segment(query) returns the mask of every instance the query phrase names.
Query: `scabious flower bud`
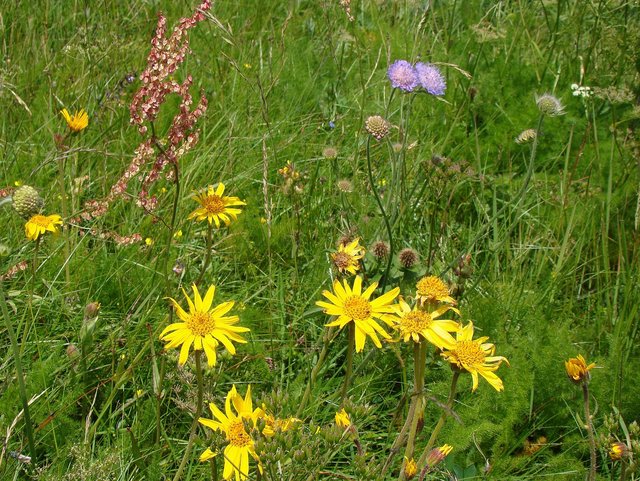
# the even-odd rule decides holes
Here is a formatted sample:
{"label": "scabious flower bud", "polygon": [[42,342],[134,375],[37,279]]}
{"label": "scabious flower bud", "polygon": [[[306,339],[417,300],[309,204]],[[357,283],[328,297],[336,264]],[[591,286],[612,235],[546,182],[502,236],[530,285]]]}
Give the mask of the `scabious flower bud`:
{"label": "scabious flower bud", "polygon": [[414,250],[410,248],[406,248],[401,250],[398,255],[398,259],[401,265],[406,269],[410,269],[415,266],[419,259],[418,253]]}
{"label": "scabious flower bud", "polygon": [[349,193],[353,192],[353,186],[352,182],[347,179],[342,179],[337,181],[337,186],[338,190],[344,193]]}
{"label": "scabious flower bud", "polygon": [[536,97],[536,102],[537,106],[541,113],[550,116],[557,116],[565,114],[564,107],[561,102],[558,98],[550,94],[547,93],[540,96]]}
{"label": "scabious flower bud", "polygon": [[369,134],[378,140],[380,140],[386,136],[387,136],[390,130],[390,126],[388,122],[381,116],[375,115],[367,118],[365,122],[365,128]]}
{"label": "scabious flower bud", "polygon": [[44,201],[40,196],[36,189],[28,185],[23,185],[14,192],[12,197],[13,201],[13,207],[18,214],[25,219],[28,219],[37,214],[39,214],[44,206]]}
{"label": "scabious flower bud", "polygon": [[85,306],[84,317],[87,320],[93,319],[93,318],[97,317],[100,307],[101,306],[99,302],[91,302]]}
{"label": "scabious flower bud", "polygon": [[527,129],[522,132],[515,138],[515,142],[518,144],[526,144],[531,142],[536,138],[537,134],[537,133],[535,129]]}
{"label": "scabious flower bud", "polygon": [[389,253],[390,249],[388,244],[383,241],[376,241],[371,248],[371,253],[378,259],[382,259],[386,257]]}

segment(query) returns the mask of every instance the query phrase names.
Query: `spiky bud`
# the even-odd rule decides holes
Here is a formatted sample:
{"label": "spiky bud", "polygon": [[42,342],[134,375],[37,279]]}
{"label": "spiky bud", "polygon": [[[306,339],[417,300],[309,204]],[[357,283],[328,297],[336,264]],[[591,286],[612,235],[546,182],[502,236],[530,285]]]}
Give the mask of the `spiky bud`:
{"label": "spiky bud", "polygon": [[28,219],[41,212],[44,205],[44,201],[40,196],[36,189],[28,185],[23,185],[14,192],[12,197],[13,201],[13,206],[17,213],[23,218]]}
{"label": "spiky bud", "polygon": [[556,97],[552,95],[547,93],[535,98],[537,106],[541,113],[550,116],[557,116],[565,114],[564,108],[560,100]]}
{"label": "spiky bud", "polygon": [[386,257],[389,253],[390,248],[388,244],[383,241],[376,241],[371,248],[371,253],[378,259],[382,259]]}
{"label": "spiky bud", "polygon": [[368,117],[365,122],[365,128],[369,134],[378,140],[380,140],[385,137],[389,133],[390,127],[389,123],[381,116],[376,115]]}
{"label": "spiky bud", "polygon": [[418,253],[414,250],[410,248],[406,248],[401,250],[398,255],[398,259],[401,265],[406,269],[410,269],[417,263],[419,258]]}

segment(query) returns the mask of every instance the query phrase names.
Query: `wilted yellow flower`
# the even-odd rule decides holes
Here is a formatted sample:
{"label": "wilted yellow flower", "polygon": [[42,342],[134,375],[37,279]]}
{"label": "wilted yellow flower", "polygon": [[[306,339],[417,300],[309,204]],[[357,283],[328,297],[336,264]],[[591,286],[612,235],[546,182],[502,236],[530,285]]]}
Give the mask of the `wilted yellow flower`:
{"label": "wilted yellow flower", "polygon": [[224,183],[219,183],[215,191],[213,186],[209,186],[206,192],[196,193],[193,197],[201,206],[192,212],[188,217],[189,220],[196,218],[197,221],[208,220],[210,225],[213,221],[218,229],[221,221],[228,226],[232,220],[236,220],[241,211],[236,206],[247,205],[237,197],[233,197],[223,196],[225,188]]}
{"label": "wilted yellow flower", "polygon": [[58,226],[62,226],[63,224],[62,218],[56,214],[47,216],[38,214],[36,214],[27,221],[25,225],[25,235],[30,240],[37,240],[39,236],[47,232],[58,233]]}
{"label": "wilted yellow flower", "polygon": [[413,458],[409,459],[405,456],[404,459],[405,460],[404,469],[405,478],[408,480],[412,479],[417,473],[418,471],[417,463],[416,462]]}
{"label": "wilted yellow flower", "polygon": [[609,456],[611,460],[616,461],[621,460],[623,456],[627,454],[629,450],[626,444],[621,442],[616,442],[611,444],[609,451]]}
{"label": "wilted yellow flower", "polygon": [[457,343],[450,333],[456,333],[460,328],[460,324],[452,320],[436,319],[451,309],[458,313],[457,309],[446,306],[437,309],[430,313],[416,308],[412,309],[404,300],[400,300],[397,309],[398,318],[397,323],[394,327],[400,334],[400,338],[407,343],[410,339],[417,343],[423,338],[435,346],[442,349],[453,349]]}
{"label": "wilted yellow flower", "polygon": [[378,284],[373,282],[363,293],[362,288],[362,280],[361,276],[355,276],[352,289],[344,279],[344,286],[337,279],[333,285],[334,293],[324,290],[322,295],[332,302],[317,301],[316,305],[323,308],[326,314],[337,317],[338,318],[325,326],[338,326],[342,328],[351,321],[355,326],[355,346],[357,352],[362,352],[366,338],[368,335],[378,348],[382,347],[378,335],[388,340],[391,336],[374,320],[379,319],[391,327],[396,323],[396,306],[391,304],[401,290],[397,287],[372,300],[370,298]]}
{"label": "wilted yellow flower", "polygon": [[586,380],[587,382],[590,378],[589,371],[597,365],[594,363],[587,365],[585,360],[580,354],[575,358],[571,358],[565,362],[565,366],[566,372],[572,382],[578,384]]}
{"label": "wilted yellow flower", "polygon": [[72,115],[70,115],[66,108],[60,111],[60,112],[66,121],[68,126],[72,132],[78,132],[84,129],[88,126],[89,120],[88,115],[84,109],[77,111]]}
{"label": "wilted yellow flower", "polygon": [[441,302],[455,305],[456,301],[450,295],[449,287],[437,276],[424,276],[416,283],[416,299],[421,304],[425,302],[432,303]]}
{"label": "wilted yellow flower", "polygon": [[351,274],[355,275],[360,268],[360,259],[362,259],[365,253],[365,248],[359,245],[359,238],[357,238],[348,244],[340,244],[337,252],[331,253],[332,260],[337,269],[342,273],[348,272]]}
{"label": "wilted yellow flower", "polygon": [[350,417],[346,412],[344,408],[340,409],[342,410],[336,412],[335,417],[335,421],[336,425],[342,428],[346,428],[350,427],[351,423]]}
{"label": "wilted yellow flower", "polygon": [[272,414],[267,412],[267,407],[263,404],[262,409],[263,414],[262,418],[265,423],[262,434],[268,437],[272,437],[278,432],[284,432],[295,428],[298,424],[302,422],[299,418],[292,417],[281,419],[277,418]]}
{"label": "wilted yellow flower", "polygon": [[427,460],[427,466],[432,468],[444,460],[449,454],[452,450],[452,446],[447,444],[443,445],[443,446],[432,449],[428,455]]}
{"label": "wilted yellow flower", "polygon": [[470,320],[467,326],[463,327],[458,331],[454,348],[446,350],[441,354],[444,358],[459,369],[468,372],[472,375],[473,385],[472,390],[475,391],[478,385],[478,374],[484,377],[498,392],[504,389],[502,380],[494,373],[503,361],[509,364],[507,359],[502,356],[494,356],[495,346],[490,343],[484,343],[489,337],[483,337],[473,340],[474,331],[473,324]]}
{"label": "wilted yellow flower", "polygon": [[178,365],[185,365],[192,343],[195,350],[204,350],[210,367],[216,364],[216,349],[220,343],[233,355],[236,351],[232,342],[244,343],[248,342],[239,335],[250,330],[236,325],[239,321],[238,316],[225,316],[234,305],[233,301],[224,302],[211,309],[216,286],[211,285],[202,299],[196,285],[193,285],[194,301],[190,299],[183,288],[183,292],[189,307],[189,313],[183,310],[176,300],[169,298],[181,322],[172,323],[164,329],[160,335],[160,339],[168,342],[164,349],[181,347]]}
{"label": "wilted yellow flower", "polygon": [[[245,426],[244,419],[253,419],[253,414],[249,414],[250,409],[242,411],[237,411],[239,401],[242,405],[241,409],[248,407],[250,400],[242,399],[233,386],[226,398],[224,413],[212,403],[208,404],[215,419],[199,418],[200,423],[216,431],[222,432],[229,444],[224,449],[224,459],[223,478],[228,480],[235,476],[236,481],[248,480],[249,474],[249,455],[258,463],[258,469],[262,474],[262,464],[255,450],[255,444]],[[212,458],[219,453],[207,448],[200,456],[200,461],[205,461]],[[236,410],[235,414],[232,408],[232,402]]]}

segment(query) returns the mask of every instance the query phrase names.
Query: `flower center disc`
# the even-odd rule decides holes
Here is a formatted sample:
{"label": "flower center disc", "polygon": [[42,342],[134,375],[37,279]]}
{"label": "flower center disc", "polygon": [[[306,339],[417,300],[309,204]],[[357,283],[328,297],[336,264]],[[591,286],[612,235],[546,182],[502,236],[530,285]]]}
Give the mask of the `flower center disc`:
{"label": "flower center disc", "polygon": [[215,327],[215,321],[213,317],[208,313],[204,312],[195,312],[190,315],[188,321],[186,321],[187,327],[191,330],[193,334],[204,337],[205,336],[213,331]]}
{"label": "flower center disc", "polygon": [[430,326],[432,322],[432,318],[428,313],[421,311],[412,311],[407,313],[402,320],[402,324],[405,329],[410,332],[414,332],[418,333],[426,329]]}
{"label": "flower center disc", "polygon": [[34,215],[29,221],[37,225],[44,228],[48,227],[50,223],[48,218],[46,216],[40,215]]}
{"label": "flower center disc", "polygon": [[345,301],[344,308],[346,314],[351,318],[355,320],[364,320],[369,318],[372,311],[370,303],[366,300],[359,296],[352,296]]}
{"label": "flower center disc", "polygon": [[215,195],[210,195],[206,196],[203,200],[203,206],[208,213],[215,214],[223,213],[225,206],[224,202],[220,196],[213,194]]}
{"label": "flower center disc", "polygon": [[334,261],[335,265],[340,269],[344,269],[348,268],[351,264],[352,260],[352,256],[348,254],[345,252],[338,252],[335,254]]}
{"label": "flower center disc", "polygon": [[231,445],[238,447],[243,447],[251,443],[251,439],[246,431],[243,422],[240,420],[234,422],[229,426],[228,433],[228,439]]}
{"label": "flower center disc", "polygon": [[473,341],[457,341],[455,349],[456,356],[461,363],[469,366],[474,365],[483,364],[486,356],[477,342]]}
{"label": "flower center disc", "polygon": [[428,276],[430,277],[425,277],[419,280],[416,286],[418,295],[426,297],[434,300],[440,297],[444,297],[449,296],[449,291],[447,287],[442,280],[434,276]]}

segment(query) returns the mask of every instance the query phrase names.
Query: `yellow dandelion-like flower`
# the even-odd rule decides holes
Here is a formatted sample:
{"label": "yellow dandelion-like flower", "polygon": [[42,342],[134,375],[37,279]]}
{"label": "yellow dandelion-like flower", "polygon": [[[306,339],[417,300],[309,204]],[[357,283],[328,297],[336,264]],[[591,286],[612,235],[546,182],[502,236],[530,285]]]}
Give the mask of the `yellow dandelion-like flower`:
{"label": "yellow dandelion-like flower", "polygon": [[241,213],[241,210],[234,207],[247,205],[237,197],[223,196],[225,185],[220,182],[215,190],[213,186],[209,186],[205,192],[195,193],[193,197],[201,206],[192,212],[188,217],[189,221],[194,218],[198,221],[208,220],[209,224],[214,223],[219,229],[221,220],[227,227],[233,220],[237,220],[237,215]]}
{"label": "yellow dandelion-like flower", "polygon": [[365,251],[364,247],[359,245],[359,238],[357,238],[348,244],[340,244],[337,252],[331,253],[331,257],[334,264],[340,273],[344,273],[347,272],[353,275],[360,269],[360,259],[364,258]]}
{"label": "yellow dandelion-like flower", "polygon": [[502,356],[494,356],[495,350],[495,346],[490,343],[484,343],[489,337],[482,337],[474,340],[473,337],[474,332],[473,323],[469,321],[468,325],[463,327],[458,331],[454,348],[446,350],[441,355],[453,365],[459,369],[471,373],[473,384],[472,390],[475,391],[478,385],[478,374],[485,378],[498,392],[504,389],[502,380],[494,373],[503,361],[509,365],[508,360]]}
{"label": "yellow dandelion-like flower", "polygon": [[404,300],[400,300],[397,309],[398,318],[397,323],[394,327],[399,331],[401,339],[405,342],[412,340],[417,343],[423,338],[435,346],[441,349],[454,349],[456,342],[450,333],[457,332],[460,328],[460,324],[453,320],[436,319],[451,309],[458,314],[458,310],[449,306],[444,306],[430,313],[416,308],[412,309]]}
{"label": "yellow dandelion-like flower", "polygon": [[587,365],[585,360],[583,356],[579,355],[575,358],[571,358],[567,361],[565,361],[565,366],[566,372],[572,382],[578,384],[584,381],[584,380],[588,381],[590,379],[590,375],[589,371],[597,365],[594,363]]}
{"label": "yellow dandelion-like flower", "polygon": [[405,455],[404,460],[404,470],[405,478],[408,480],[412,479],[417,473],[418,471],[417,464],[414,458],[408,459]]}
{"label": "yellow dandelion-like flower", "polygon": [[441,302],[455,305],[456,301],[450,295],[449,287],[437,276],[424,276],[416,283],[416,299],[421,304],[425,302],[432,303]]}
{"label": "yellow dandelion-like flower", "polygon": [[273,437],[278,432],[285,432],[296,428],[302,421],[298,418],[292,417],[281,419],[282,418],[277,418],[272,414],[267,412],[267,407],[263,404],[262,409],[263,414],[262,418],[265,423],[262,434],[268,437]]}
{"label": "yellow dandelion-like flower", "polygon": [[87,112],[83,109],[77,111],[71,116],[65,107],[60,112],[64,118],[68,126],[72,132],[79,132],[87,127],[89,122],[89,118]]}
{"label": "yellow dandelion-like flower", "polygon": [[345,429],[351,426],[351,422],[350,417],[346,412],[344,408],[340,409],[342,410],[336,412],[335,417],[335,424],[340,427]]}
{"label": "yellow dandelion-like flower", "polygon": [[210,367],[216,364],[216,349],[220,343],[233,355],[236,351],[232,341],[242,343],[248,342],[239,335],[250,329],[234,325],[239,322],[238,316],[224,316],[235,306],[233,301],[224,302],[212,308],[215,286],[211,285],[202,299],[196,285],[193,285],[194,300],[192,301],[183,288],[183,292],[189,307],[189,314],[182,308],[175,299],[169,298],[181,322],[172,323],[164,329],[160,335],[160,339],[168,342],[164,349],[181,347],[178,364],[185,365],[192,344],[195,350],[204,350]]}
{"label": "yellow dandelion-like flower", "polygon": [[47,232],[58,233],[58,226],[62,226],[63,222],[61,216],[55,214],[46,216],[45,215],[35,214],[25,223],[25,235],[30,240],[37,240],[39,236]]}
{"label": "yellow dandelion-like flower", "polygon": [[619,442],[615,442],[610,445],[609,452],[608,451],[609,456],[612,461],[618,461],[620,460],[629,453],[629,449],[625,443]]}
{"label": "yellow dandelion-like flower", "polygon": [[[235,408],[238,399],[242,399],[233,386],[231,390],[227,395],[225,402],[225,413],[212,403],[208,404],[215,419],[199,418],[200,423],[216,431],[222,432],[229,444],[224,449],[224,458],[223,479],[228,480],[235,476],[235,481],[241,481],[249,478],[249,455],[258,463],[258,469],[262,474],[262,464],[255,450],[255,444],[246,428],[244,420],[251,419],[251,416],[243,416],[243,412],[234,412],[232,408],[232,402]],[[200,456],[200,461],[205,461],[219,454],[207,448]],[[242,400],[244,404],[246,408],[246,400]]]}
{"label": "yellow dandelion-like flower", "polygon": [[355,326],[355,346],[357,352],[361,352],[364,347],[366,337],[369,336],[378,348],[382,347],[378,335],[388,340],[391,336],[374,320],[379,319],[391,327],[396,323],[396,306],[391,303],[398,295],[401,290],[397,287],[372,300],[370,298],[378,284],[373,282],[363,293],[362,288],[362,280],[361,276],[356,276],[352,288],[348,285],[346,279],[343,286],[337,279],[333,285],[333,293],[326,290],[322,294],[331,302],[317,301],[316,305],[323,308],[326,314],[338,317],[325,326],[338,326],[342,328],[351,321]]}

